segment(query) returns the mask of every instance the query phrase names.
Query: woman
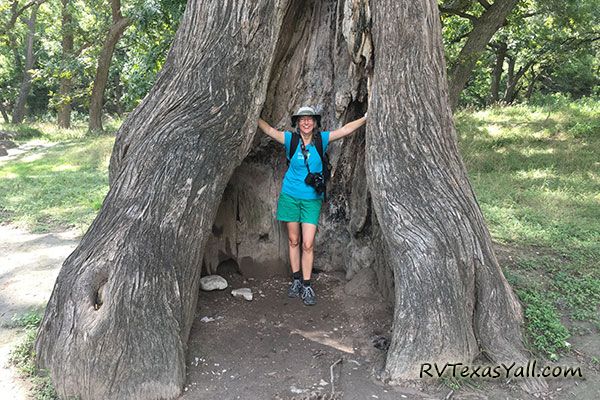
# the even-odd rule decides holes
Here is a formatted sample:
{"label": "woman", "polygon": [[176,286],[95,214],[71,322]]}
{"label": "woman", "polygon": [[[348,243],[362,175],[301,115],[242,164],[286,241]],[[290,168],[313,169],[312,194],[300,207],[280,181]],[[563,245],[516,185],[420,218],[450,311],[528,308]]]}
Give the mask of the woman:
{"label": "woman", "polygon": [[[293,278],[292,282],[288,289],[288,297],[301,297],[305,305],[316,305],[316,297],[310,281],[313,265],[313,248],[323,197],[320,190],[315,189],[315,184],[311,185],[307,182],[306,178],[309,173],[316,174],[323,172],[323,164],[315,143],[320,140],[316,135],[321,135],[322,151],[324,155],[329,143],[342,138],[352,133],[366,123],[366,116],[351,122],[336,130],[319,132],[321,116],[310,107],[302,107],[292,117],[292,125],[300,137],[294,153],[290,157],[290,148],[293,142],[293,134],[289,131],[278,131],[261,119],[257,123],[261,130],[279,143],[284,144],[289,160],[289,167],[284,177],[278,203],[277,220],[286,222],[289,241],[289,255]],[[301,234],[302,236],[302,255],[299,246]]]}

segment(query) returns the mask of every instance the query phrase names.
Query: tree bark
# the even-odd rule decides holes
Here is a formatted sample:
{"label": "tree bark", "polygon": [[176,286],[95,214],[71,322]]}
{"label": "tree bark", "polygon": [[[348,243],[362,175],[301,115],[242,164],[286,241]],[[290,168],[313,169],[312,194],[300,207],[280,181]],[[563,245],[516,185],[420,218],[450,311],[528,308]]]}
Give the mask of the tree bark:
{"label": "tree bark", "polygon": [[[387,357],[386,370],[393,380],[418,378],[421,363],[470,363],[481,354],[494,363],[508,362],[527,363],[521,332],[522,315],[519,303],[504,277],[493,252],[491,240],[459,154],[451,110],[449,106],[444,56],[436,1],[385,0],[377,4],[373,15],[374,57],[376,61],[367,127],[367,178],[377,217],[380,221],[389,260],[394,273],[395,301],[393,335]],[[525,383],[529,389],[536,391],[544,388],[542,381],[531,380]],[[393,42],[394,52],[387,46]]]}
{"label": "tree bark", "polygon": [[[35,344],[39,368],[48,369],[60,396],[87,399],[151,399],[174,398],[180,394],[185,378],[185,352],[196,305],[203,249],[225,187],[234,169],[248,153],[266,91],[276,40],[287,1],[260,0],[251,6],[242,1],[208,2],[198,0],[189,2],[168,59],[152,91],[131,115],[120,130],[113,155],[113,183],[99,214],[77,248],[63,264]],[[168,150],[164,155],[155,152],[159,149]]]}
{"label": "tree bark", "polygon": [[71,0],[62,0],[62,19],[61,23],[62,37],[62,63],[60,83],[58,95],[59,100],[57,122],[58,126],[62,128],[70,128],[71,122],[72,100],[71,102],[72,76],[69,65],[72,60],[74,43],[73,26],[73,21],[72,14],[70,9],[71,5]]}
{"label": "tree bark", "polygon": [[489,103],[492,104],[497,103],[499,99],[499,91],[501,79],[503,71],[503,67],[507,52],[507,45],[504,41],[498,44],[496,51],[496,62],[492,74],[492,79],[490,91],[490,98]]}
{"label": "tree bark", "polygon": [[492,37],[499,28],[503,25],[505,20],[518,1],[519,0],[496,0],[490,7],[486,9],[473,25],[473,29],[469,35],[465,44],[454,63],[449,76],[449,101],[452,109],[455,109],[459,102],[460,95],[466,84],[477,61]]}
{"label": "tree bark", "polygon": [[124,32],[131,23],[130,19],[123,17],[121,10],[120,0],[111,0],[112,18],[112,23],[102,48],[99,59],[90,99],[89,122],[89,130],[93,132],[98,131],[103,131],[102,120],[102,110],[105,91],[109,73],[110,66],[115,47]]}
{"label": "tree bark", "polygon": [[27,21],[28,31],[26,40],[25,57],[25,64],[23,68],[23,77],[18,97],[13,110],[12,122],[16,124],[22,123],[25,116],[25,110],[27,98],[30,92],[32,79],[30,71],[34,67],[36,60],[34,52],[36,21],[38,11],[41,3],[32,4],[30,17]]}
{"label": "tree bark", "polygon": [[[186,345],[194,317],[200,274],[214,272],[224,257],[234,258],[245,274],[269,263],[285,267],[279,247],[286,237],[272,216],[285,164],[284,152],[264,135],[255,136],[259,114],[280,128],[289,125],[289,116],[300,104],[325,105],[323,124],[333,127],[364,113],[367,103],[367,78],[372,71],[373,92],[367,137],[363,131],[332,145],[333,185],[320,227],[318,262],[346,269],[349,278],[361,268],[374,268],[382,293],[395,302],[395,329],[386,369],[393,379],[413,378],[421,361],[470,361],[483,350],[494,360],[523,361],[520,331],[520,309],[494,258],[489,237],[459,157],[447,96],[439,22],[434,0],[378,2],[372,27],[369,1],[276,0],[209,2],[190,0],[170,53],[153,89],[127,119],[117,134],[110,165],[110,189],[99,214],[77,248],[62,266],[35,344],[38,367],[47,369],[61,397],[78,396],[84,399],[153,399],[178,397],[184,382]],[[376,35],[374,58],[371,31]]]}

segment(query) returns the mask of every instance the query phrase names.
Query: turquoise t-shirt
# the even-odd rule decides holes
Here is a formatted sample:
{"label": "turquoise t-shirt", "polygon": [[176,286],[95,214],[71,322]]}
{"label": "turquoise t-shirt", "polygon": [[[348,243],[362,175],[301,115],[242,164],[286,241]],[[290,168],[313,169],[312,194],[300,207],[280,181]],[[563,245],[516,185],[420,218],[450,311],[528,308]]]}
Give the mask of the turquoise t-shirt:
{"label": "turquoise t-shirt", "polygon": [[[322,195],[317,194],[316,190],[305,183],[305,179],[308,173],[304,160],[304,156],[302,152],[301,139],[294,154],[290,160],[289,167],[284,177],[282,187],[282,192],[298,199],[321,199]],[[322,162],[313,140],[306,148],[308,152],[308,163],[311,173],[321,173],[323,169]],[[284,145],[285,145],[286,157],[289,153],[291,144],[292,132],[284,131],[285,140]],[[326,152],[329,140],[330,132],[326,131],[321,132],[323,147],[323,153]]]}

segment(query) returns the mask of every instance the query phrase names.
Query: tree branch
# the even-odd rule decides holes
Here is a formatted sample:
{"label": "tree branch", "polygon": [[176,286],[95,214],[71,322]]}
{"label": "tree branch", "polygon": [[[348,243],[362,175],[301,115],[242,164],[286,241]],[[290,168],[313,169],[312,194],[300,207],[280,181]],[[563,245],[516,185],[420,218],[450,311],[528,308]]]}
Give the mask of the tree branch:
{"label": "tree branch", "polygon": [[471,31],[469,31],[451,40],[450,44],[454,44],[459,42],[466,37],[468,37],[470,35]]}
{"label": "tree branch", "polygon": [[477,22],[477,18],[473,15],[460,11],[454,9],[441,6],[439,6],[439,11],[442,13],[446,14],[455,15],[468,19],[473,22]]}
{"label": "tree branch", "polygon": [[37,0],[33,0],[23,6],[22,8],[18,9],[18,0],[14,0],[11,6],[11,17],[9,21],[5,25],[0,33],[1,35],[6,34],[9,30],[13,28],[17,20],[28,8],[37,3]]}
{"label": "tree branch", "polygon": [[121,12],[121,4],[120,0],[111,0],[112,17],[113,21],[116,21],[122,18],[123,18],[123,16]]}
{"label": "tree branch", "polygon": [[83,44],[77,49],[77,50],[72,53],[74,57],[78,57],[84,50],[90,47],[91,47],[92,43],[91,42],[87,42]]}
{"label": "tree branch", "polygon": [[478,0],[478,1],[486,10],[490,8],[491,6],[491,4],[485,0]]}

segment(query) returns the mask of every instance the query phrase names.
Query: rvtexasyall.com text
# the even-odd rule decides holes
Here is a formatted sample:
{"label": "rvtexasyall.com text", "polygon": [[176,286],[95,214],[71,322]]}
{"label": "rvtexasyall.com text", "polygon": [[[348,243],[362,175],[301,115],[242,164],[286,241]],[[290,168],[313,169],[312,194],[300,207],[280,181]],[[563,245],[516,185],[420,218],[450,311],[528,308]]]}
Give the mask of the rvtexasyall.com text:
{"label": "rvtexasyall.com text", "polygon": [[567,378],[571,377],[584,378],[580,367],[551,366],[537,366],[537,360],[531,360],[525,366],[514,363],[508,365],[503,363],[499,365],[475,366],[468,365],[461,363],[447,363],[442,366],[438,366],[437,363],[421,363],[420,378],[433,377],[451,376],[455,378],[489,378],[493,379],[506,378],[527,378],[531,377],[556,378],[562,377]]}

